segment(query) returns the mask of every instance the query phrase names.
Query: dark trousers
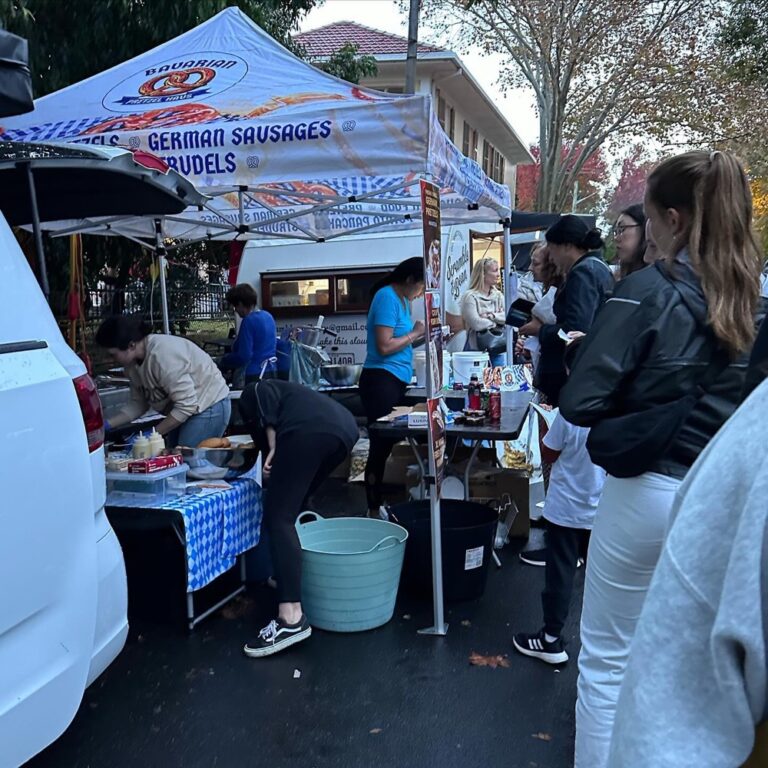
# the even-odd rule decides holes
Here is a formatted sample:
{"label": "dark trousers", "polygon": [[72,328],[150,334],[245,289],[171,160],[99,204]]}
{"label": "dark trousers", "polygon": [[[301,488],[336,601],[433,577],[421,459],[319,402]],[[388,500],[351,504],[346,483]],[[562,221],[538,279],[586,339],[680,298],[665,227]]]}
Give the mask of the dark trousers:
{"label": "dark trousers", "polygon": [[301,549],[295,526],[296,519],[304,509],[305,500],[347,456],[349,450],[339,437],[325,434],[291,434],[283,437],[278,436],[271,472],[265,494],[263,520],[269,531],[270,548],[279,602],[301,602]]}
{"label": "dark trousers", "polygon": [[545,588],[542,594],[542,602],[545,632],[551,636],[560,637],[569,612],[578,557],[586,559],[590,535],[589,530],[564,527],[547,521],[546,544]]}
{"label": "dark trousers", "polygon": [[[359,391],[367,422],[369,426],[380,418],[390,413],[393,408],[401,403],[406,391],[406,384],[388,371],[381,369],[366,369],[362,371],[359,383]],[[397,440],[377,437],[369,433],[370,446],[365,472],[365,482],[368,510],[378,509],[382,502],[381,488],[386,462]]]}

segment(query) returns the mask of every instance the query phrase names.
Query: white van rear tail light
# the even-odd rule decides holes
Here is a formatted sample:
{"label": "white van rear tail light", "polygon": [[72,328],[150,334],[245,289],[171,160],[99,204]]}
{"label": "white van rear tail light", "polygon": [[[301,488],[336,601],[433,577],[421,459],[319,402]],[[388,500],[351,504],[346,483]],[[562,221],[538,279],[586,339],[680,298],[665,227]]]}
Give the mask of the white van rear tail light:
{"label": "white van rear tail light", "polygon": [[104,444],[104,424],[101,403],[96,387],[90,376],[86,374],[74,379],[74,383],[84,422],[88,441],[89,452],[94,452]]}

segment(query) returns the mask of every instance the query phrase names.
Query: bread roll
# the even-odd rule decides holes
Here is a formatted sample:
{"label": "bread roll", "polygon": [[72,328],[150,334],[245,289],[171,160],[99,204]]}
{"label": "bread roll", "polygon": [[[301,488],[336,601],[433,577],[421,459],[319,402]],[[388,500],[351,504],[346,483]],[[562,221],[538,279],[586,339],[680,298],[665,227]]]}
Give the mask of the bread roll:
{"label": "bread roll", "polygon": [[210,438],[201,442],[198,446],[198,448],[230,448],[232,443],[226,438]]}

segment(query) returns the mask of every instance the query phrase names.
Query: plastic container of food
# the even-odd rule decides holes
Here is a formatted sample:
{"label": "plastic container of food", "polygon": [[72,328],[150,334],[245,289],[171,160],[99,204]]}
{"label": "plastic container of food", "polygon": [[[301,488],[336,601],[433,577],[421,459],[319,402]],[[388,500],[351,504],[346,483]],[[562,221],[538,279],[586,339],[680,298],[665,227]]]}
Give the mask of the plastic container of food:
{"label": "plastic container of food", "polygon": [[188,467],[185,463],[164,471],[147,474],[131,474],[127,472],[113,471],[106,471],[107,491],[107,505],[129,507],[154,507],[185,495]]}

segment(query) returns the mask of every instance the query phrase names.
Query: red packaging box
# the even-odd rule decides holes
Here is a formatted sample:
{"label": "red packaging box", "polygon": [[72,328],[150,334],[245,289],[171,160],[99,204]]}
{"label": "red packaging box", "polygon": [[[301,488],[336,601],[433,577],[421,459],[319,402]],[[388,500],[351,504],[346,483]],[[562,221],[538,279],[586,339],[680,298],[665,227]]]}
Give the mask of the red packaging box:
{"label": "red packaging box", "polygon": [[169,455],[165,456],[160,456],[153,458],[135,460],[128,464],[128,473],[135,474],[149,474],[166,470],[175,467],[180,466],[183,462],[181,455]]}

